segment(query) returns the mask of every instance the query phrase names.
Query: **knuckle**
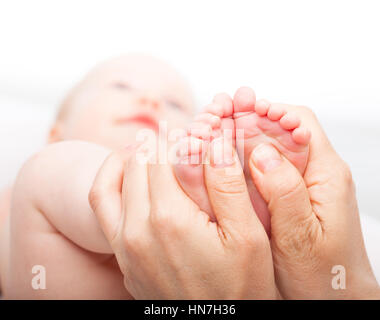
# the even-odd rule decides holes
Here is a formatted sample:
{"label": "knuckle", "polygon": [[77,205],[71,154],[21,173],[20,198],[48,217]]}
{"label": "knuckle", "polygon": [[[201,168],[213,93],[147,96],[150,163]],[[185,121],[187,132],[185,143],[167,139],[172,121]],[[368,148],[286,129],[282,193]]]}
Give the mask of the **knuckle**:
{"label": "knuckle", "polygon": [[161,234],[169,235],[172,237],[177,238],[183,235],[187,227],[187,223],[183,217],[175,216],[169,210],[157,209],[157,208],[151,212],[150,217],[150,221],[155,231]]}
{"label": "knuckle", "polygon": [[303,180],[298,177],[294,175],[290,175],[292,176],[287,177],[287,179],[282,180],[276,187],[274,191],[275,196],[276,194],[276,199],[278,199],[278,201],[285,202],[291,202],[299,200],[297,199],[297,195],[299,195],[305,187]]}
{"label": "knuckle", "polygon": [[247,238],[246,242],[247,244],[254,252],[261,253],[265,252],[268,248],[268,239],[265,233],[265,232],[253,234],[253,231]]}
{"label": "knuckle", "polygon": [[250,238],[252,237],[247,235],[240,233],[237,232],[232,235],[234,246],[240,250],[246,250],[254,241],[254,240]]}
{"label": "knuckle", "polygon": [[217,185],[213,186],[213,190],[217,193],[222,194],[241,194],[245,192],[246,192],[246,186],[242,181],[241,177],[240,176],[232,175],[228,175],[221,177],[220,181]]}
{"label": "knuckle", "polygon": [[188,225],[186,222],[186,220],[181,217],[177,217],[176,219],[171,219],[170,228],[170,232],[171,230],[172,234],[178,237],[182,236],[188,227]]}
{"label": "knuckle", "polygon": [[242,234],[241,232],[234,235],[234,244],[238,251],[243,252],[252,252],[256,253],[265,252],[268,248],[269,243],[268,242],[268,238],[264,230],[259,230],[253,231],[255,230],[250,230]]}
{"label": "knuckle", "polygon": [[170,222],[171,219],[167,211],[159,208],[155,208],[155,209],[151,211],[150,216],[150,220],[153,225],[158,228],[164,228],[168,226],[171,221]]}
{"label": "knuckle", "polygon": [[250,234],[246,234],[244,238],[242,237],[237,237],[234,242],[234,249],[235,256],[240,265],[248,265],[252,263],[252,261],[265,261],[271,254],[271,250],[268,237],[263,229],[263,233],[257,233],[251,232]]}
{"label": "knuckle", "polygon": [[131,254],[142,253],[146,248],[145,242],[142,233],[141,233],[136,230],[131,230],[127,228],[124,233],[123,236],[123,241],[126,251]]}

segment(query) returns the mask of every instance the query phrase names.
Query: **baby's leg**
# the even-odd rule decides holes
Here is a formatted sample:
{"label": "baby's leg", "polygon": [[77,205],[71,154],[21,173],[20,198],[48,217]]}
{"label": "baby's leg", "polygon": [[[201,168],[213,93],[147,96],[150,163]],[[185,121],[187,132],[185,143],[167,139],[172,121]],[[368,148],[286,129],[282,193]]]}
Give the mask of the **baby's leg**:
{"label": "baby's leg", "polygon": [[[89,143],[72,141],[50,145],[28,161],[21,171],[14,186],[10,224],[10,256],[8,273],[5,277],[4,292],[5,298],[60,299],[75,299],[79,298],[98,299],[108,299],[131,298],[123,284],[123,278],[113,254],[88,203],[88,194],[97,172],[110,151]],[[32,269],[41,265],[46,273],[46,290],[40,290],[32,283],[33,277],[42,276],[41,269]],[[38,272],[33,275],[33,270]]]}

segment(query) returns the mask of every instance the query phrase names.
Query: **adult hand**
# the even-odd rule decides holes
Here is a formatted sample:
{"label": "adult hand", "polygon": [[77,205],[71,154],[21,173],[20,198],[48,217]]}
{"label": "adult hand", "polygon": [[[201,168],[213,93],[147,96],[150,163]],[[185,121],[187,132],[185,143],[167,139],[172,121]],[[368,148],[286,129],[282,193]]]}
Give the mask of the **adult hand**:
{"label": "adult hand", "polygon": [[[91,205],[115,254],[124,277],[127,290],[137,299],[273,299],[277,297],[269,240],[251,205],[241,166],[236,154],[230,145],[223,143],[222,139],[216,139],[210,146],[210,165],[205,165],[205,174],[210,200],[217,219],[218,223],[211,222],[208,217],[180,188],[169,164],[165,165],[138,164],[135,157],[131,157],[126,162],[127,156],[116,153],[110,156],[100,171],[90,194]],[[211,155],[218,155],[213,150],[221,150],[221,143],[225,148],[225,159],[232,158],[224,167]]]}
{"label": "adult hand", "polygon": [[308,108],[283,105],[282,106],[298,114],[304,123],[312,132],[309,162],[304,177],[271,145],[259,145],[252,153],[250,159],[250,168],[255,184],[268,204],[271,215],[271,243],[277,284],[283,297],[292,299],[367,298],[380,298],[379,288],[372,271],[366,252],[362,235],[354,185],[349,167],[340,158],[334,150],[320,126],[314,114]]}

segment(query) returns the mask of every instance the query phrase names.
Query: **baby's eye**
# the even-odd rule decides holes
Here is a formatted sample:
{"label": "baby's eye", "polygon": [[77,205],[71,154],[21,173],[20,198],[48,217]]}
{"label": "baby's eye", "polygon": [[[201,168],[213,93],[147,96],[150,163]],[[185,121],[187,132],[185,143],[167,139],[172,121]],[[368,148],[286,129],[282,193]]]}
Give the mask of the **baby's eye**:
{"label": "baby's eye", "polygon": [[112,82],[112,87],[113,87],[120,90],[127,90],[131,89],[131,87],[125,83],[121,82],[114,82],[113,84]]}
{"label": "baby's eye", "polygon": [[182,110],[183,108],[180,104],[174,101],[170,100],[166,100],[166,102],[171,108],[176,109]]}

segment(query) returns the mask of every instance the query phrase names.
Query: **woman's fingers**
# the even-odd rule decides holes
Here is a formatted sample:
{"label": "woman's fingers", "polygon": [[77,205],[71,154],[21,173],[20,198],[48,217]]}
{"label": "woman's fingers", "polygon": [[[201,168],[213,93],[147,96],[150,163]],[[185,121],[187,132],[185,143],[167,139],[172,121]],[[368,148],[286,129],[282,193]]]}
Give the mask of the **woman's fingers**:
{"label": "woman's fingers", "polygon": [[256,215],[251,203],[241,165],[236,153],[230,142],[221,138],[217,138],[210,144],[208,152],[209,163],[205,164],[205,182],[207,187],[209,198],[218,222],[224,233],[241,237],[249,237],[258,232],[264,231],[263,227]]}
{"label": "woman's fingers", "polygon": [[202,214],[198,206],[187,196],[179,185],[174,175],[172,166],[169,164],[151,164],[148,169],[149,185],[149,192],[151,204],[150,217],[150,222],[154,224],[154,227],[165,234],[168,230],[175,231],[175,233],[180,233],[189,227],[188,223],[190,215],[188,213],[197,211]]}
{"label": "woman's fingers", "polygon": [[146,163],[141,163],[136,159],[136,155],[133,155],[125,165],[124,176],[123,189],[122,191],[124,219],[123,224],[124,228],[124,232],[128,233],[135,232],[139,232],[143,229],[139,227],[144,223],[149,216],[150,208],[150,201],[148,177],[148,167]]}
{"label": "woman's fingers", "polygon": [[112,240],[115,236],[122,215],[121,206],[121,192],[122,188],[124,167],[131,153],[131,149],[124,149],[119,151],[111,153],[104,162],[96,177],[89,194],[89,202],[95,214],[108,241]]}
{"label": "woman's fingers", "polygon": [[[261,144],[254,149],[250,156],[249,166],[254,182],[264,199],[268,204],[269,210],[271,214],[271,220],[272,236],[277,237],[286,234],[286,237],[301,240],[303,237],[310,238],[310,232],[316,232],[320,231],[320,225],[318,220],[312,210],[308,192],[303,179],[298,170],[288,161],[270,144]],[[300,233],[295,236],[294,232]],[[307,250],[306,245],[303,249]]]}

